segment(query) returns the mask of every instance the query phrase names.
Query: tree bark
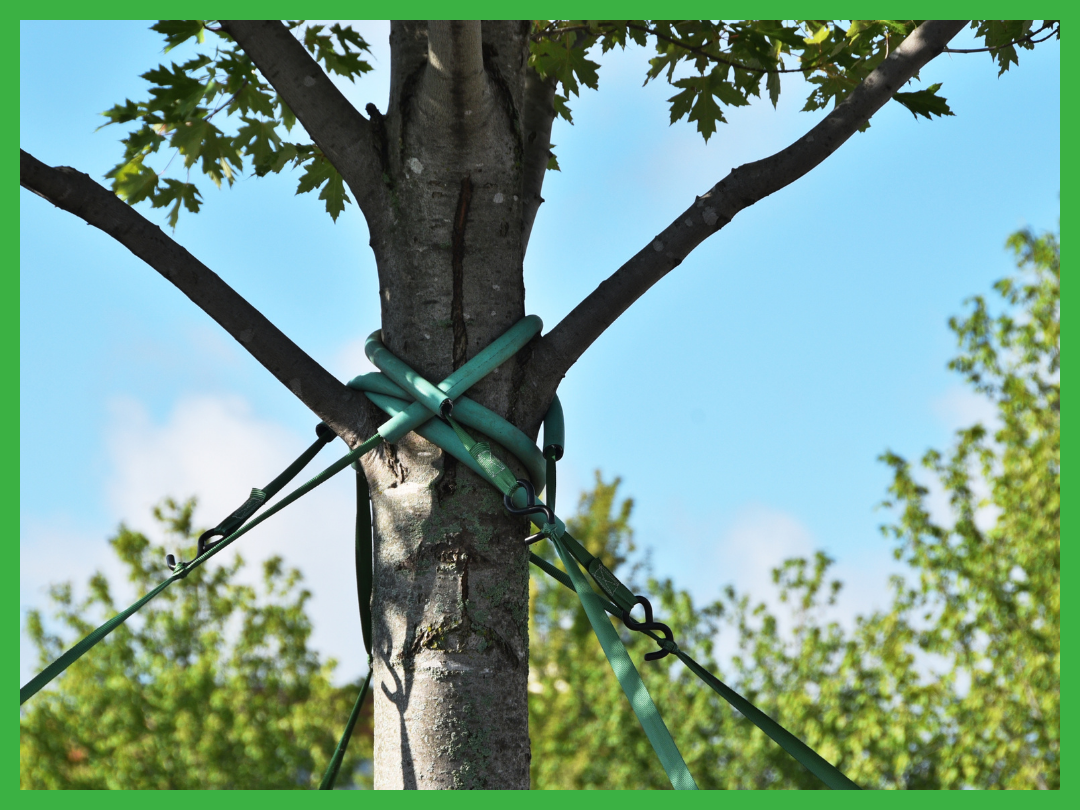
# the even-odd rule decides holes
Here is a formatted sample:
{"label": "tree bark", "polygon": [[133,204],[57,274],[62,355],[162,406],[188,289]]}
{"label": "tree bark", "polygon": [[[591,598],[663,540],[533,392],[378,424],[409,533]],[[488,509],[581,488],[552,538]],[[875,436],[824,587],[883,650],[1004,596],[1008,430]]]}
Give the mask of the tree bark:
{"label": "tree bark", "polygon": [[[364,461],[372,491],[375,518],[374,669],[376,788],[529,788],[527,691],[528,653],[528,561],[523,520],[507,515],[497,492],[468,469],[420,437],[413,434]],[[391,103],[385,117],[389,140],[387,176],[393,202],[370,231],[380,279],[383,339],[388,348],[436,384],[524,316],[520,108],[527,60],[528,26],[521,22],[431,21],[426,24],[396,24],[392,30]],[[513,416],[521,358],[514,358],[471,390],[470,396],[505,417]]]}

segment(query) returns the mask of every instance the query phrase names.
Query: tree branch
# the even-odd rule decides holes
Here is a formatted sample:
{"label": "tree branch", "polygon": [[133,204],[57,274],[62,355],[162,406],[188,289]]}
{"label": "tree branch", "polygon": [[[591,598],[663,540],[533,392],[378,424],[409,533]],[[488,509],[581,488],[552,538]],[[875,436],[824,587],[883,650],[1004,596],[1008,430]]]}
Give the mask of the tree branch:
{"label": "tree branch", "polygon": [[342,94],[304,47],[281,22],[221,20],[221,26],[240,46],[297,117],[316,144],[342,176],[371,227],[384,216],[388,200],[382,179],[381,150],[374,137],[370,123]]}
{"label": "tree branch", "polygon": [[541,79],[535,71],[528,69],[526,75],[523,120],[525,141],[524,146],[522,234],[523,250],[527,250],[528,243],[535,218],[542,202],[541,191],[550,156],[550,136],[555,113],[553,101],[557,84],[553,78]]}
{"label": "tree branch", "polygon": [[21,149],[20,156],[20,185],[62,209],[72,213],[115,239],[171,282],[238,341],[245,349],[352,447],[369,437],[375,428],[370,422],[360,394],[347,387],[331,375],[218,276],[131,207],[85,174],[68,167],[49,167]]}
{"label": "tree branch", "polygon": [[679,216],[670,225],[606,280],[536,344],[526,372],[528,379],[540,381],[535,389],[528,390],[521,412],[530,414],[528,430],[541,418],[560,380],[586,349],[640,296],[687,257],[699,244],[725,226],[739,212],[798,179],[829,157],[951,40],[968,21],[928,21],[917,27],[858,87],[823,120],[795,143],[771,157],[736,168]]}

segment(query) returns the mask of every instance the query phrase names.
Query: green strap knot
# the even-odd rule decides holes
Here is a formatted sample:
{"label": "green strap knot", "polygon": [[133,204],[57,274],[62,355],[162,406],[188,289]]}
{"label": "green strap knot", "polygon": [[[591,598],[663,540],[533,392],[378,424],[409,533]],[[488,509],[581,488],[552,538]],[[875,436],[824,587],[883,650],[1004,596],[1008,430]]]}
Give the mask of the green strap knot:
{"label": "green strap knot", "polygon": [[673,640],[663,638],[657,640],[659,647],[669,653],[676,654],[680,651],[677,643]]}

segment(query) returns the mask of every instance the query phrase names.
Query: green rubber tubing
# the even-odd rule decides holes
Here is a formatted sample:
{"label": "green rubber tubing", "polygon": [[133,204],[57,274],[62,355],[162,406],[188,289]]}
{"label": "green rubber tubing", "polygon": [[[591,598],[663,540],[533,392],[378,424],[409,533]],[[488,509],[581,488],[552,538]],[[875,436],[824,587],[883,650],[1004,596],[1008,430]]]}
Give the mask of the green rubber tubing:
{"label": "green rubber tubing", "polygon": [[[382,342],[381,329],[371,334],[365,344],[365,353],[380,371],[357,376],[348,383],[349,387],[359,390],[391,417],[378,431],[387,442],[394,442],[411,430],[441,447],[482,477],[487,477],[475,459],[467,452],[450,427],[437,417],[442,415],[446,400],[453,402],[453,416],[459,422],[480,432],[502,445],[524,465],[535,490],[542,493],[546,486],[546,461],[542,452],[522,431],[487,408],[463,395],[469,388],[514,355],[542,329],[542,320],[536,316],[526,316],[438,385],[433,385],[387,349]],[[557,444],[560,456],[564,439],[563,411],[556,395],[544,420],[544,445]],[[515,502],[524,506],[524,492],[515,492]]]}

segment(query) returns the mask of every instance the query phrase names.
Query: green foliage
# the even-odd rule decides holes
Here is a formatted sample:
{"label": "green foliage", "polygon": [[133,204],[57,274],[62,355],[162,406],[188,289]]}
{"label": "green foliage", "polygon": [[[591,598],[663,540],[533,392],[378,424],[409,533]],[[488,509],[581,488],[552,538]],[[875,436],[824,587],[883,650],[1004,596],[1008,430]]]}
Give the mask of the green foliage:
{"label": "green foliage", "polygon": [[[238,557],[231,564],[195,569],[114,632],[23,708],[20,725],[20,785],[25,789],[82,789],[309,788],[317,786],[352,708],[359,686],[336,688],[329,681],[334,662],[323,665],[308,645],[311,628],[305,609],[310,593],[301,587],[299,571],[285,569],[279,557],[264,563],[262,592],[236,581],[244,562]],[[52,587],[51,596],[62,633],[52,634],[38,610],[28,616],[27,633],[38,648],[43,665],[117,609],[109,582],[100,572],[89,579],[88,597],[76,604],[70,583]],[[110,542],[140,596],[161,582],[165,550],[123,525]],[[357,768],[371,753],[370,701],[353,738],[337,784],[346,787],[352,773],[361,785],[367,781]],[[182,505],[168,501],[154,513],[178,547],[193,544],[192,500]]]}
{"label": "green foliage", "polygon": [[[569,99],[584,87],[598,89],[600,64],[588,56],[598,44],[601,54],[630,42],[655,48],[644,82],[664,78],[677,92],[669,99],[671,124],[684,119],[693,124],[707,141],[725,121],[725,108],[746,106],[764,90],[775,107],[781,92],[781,74],[801,73],[813,88],[803,109],[816,110],[840,103],[920,22],[915,20],[824,21],[820,20],[669,21],[651,20],[534,20],[530,64],[540,75],[556,79],[555,114],[572,123]],[[335,221],[349,199],[339,172],[312,143],[286,141],[297,119],[231,38],[210,20],[167,20],[151,27],[165,37],[165,53],[183,45],[198,54],[181,64],[161,65],[141,76],[150,84],[148,99],[121,103],[103,113],[109,124],[135,125],[125,138],[123,160],[107,174],[117,195],[134,204],[148,199],[155,208],[169,207],[169,223],[175,228],[181,208],[198,211],[201,197],[189,174],[195,166],[217,186],[232,185],[248,166],[257,177],[291,166],[304,168],[297,194],[321,188],[319,198]],[[310,25],[297,34],[307,50],[326,71],[353,80],[373,68],[362,57],[371,48],[351,27]],[[1031,49],[1036,42],[1058,33],[1058,21],[994,21],[973,21],[972,26],[1002,73],[1017,62],[1017,47]],[[897,93],[895,99],[918,117],[953,115],[937,83],[922,90]],[[163,177],[179,153],[187,174],[183,181]],[[146,162],[165,146],[175,151],[159,171]],[[291,31],[299,28],[303,21],[286,22]],[[560,168],[553,155],[547,167]]]}
{"label": "green foliage", "polygon": [[937,91],[941,88],[941,83],[936,83],[923,90],[909,93],[898,92],[892,97],[910,111],[917,118],[920,114],[929,119],[933,116],[952,116],[953,114],[944,98],[938,96]]}
{"label": "green foliage", "polygon": [[[649,20],[535,20],[531,64],[540,74],[557,80],[556,111],[570,122],[569,95],[578,95],[580,84],[597,90],[599,65],[586,56],[599,43],[602,53],[630,42],[646,47],[651,42],[657,55],[650,60],[645,83],[663,76],[678,92],[669,99],[671,123],[684,119],[695,124],[706,142],[726,120],[723,109],[748,105],[752,97],[761,97],[762,81],[774,107],[781,93],[781,74],[801,73],[813,88],[803,109],[809,111],[840,103],[922,21],[874,20],[831,21],[817,20],[671,21]],[[994,55],[1003,71],[1016,62],[1015,45],[1031,49],[1032,21],[976,21],[972,26]],[[952,115],[944,98],[938,95],[940,83],[919,91],[897,94],[896,100],[917,115]],[[1047,20],[1039,32],[1052,27]]]}
{"label": "green foliage", "polygon": [[[773,573],[784,615],[728,586],[716,601],[701,608],[669,581],[648,580],[645,592],[659,596],[657,619],[671,624],[680,646],[865,788],[1057,788],[1060,784],[1060,519],[1059,246],[1056,237],[1022,232],[1009,239],[1026,275],[995,284],[1009,311],[992,318],[980,297],[967,318],[950,321],[963,351],[951,366],[995,403],[1001,425],[992,436],[980,424],[961,431],[949,457],[931,450],[922,461],[949,497],[955,517],[949,526],[935,522],[907,461],[891,453],[882,458],[895,472],[887,506],[896,510],[896,522],[884,529],[911,575],[893,580],[893,604],[846,629],[827,615],[842,585],[828,579],[829,557],[785,560]],[[669,786],[572,592],[537,573],[531,598],[530,705],[533,786],[548,788],[660,788]],[[696,779],[702,788],[819,788],[823,785],[671,658],[652,663],[640,659],[654,644],[615,623]],[[569,525],[572,533],[630,585],[643,572],[626,564],[631,549],[630,501],[617,502],[618,479],[609,484],[598,479]],[[713,646],[716,636],[731,638],[737,654],[718,667]],[[992,528],[980,529],[979,509],[995,510]],[[990,494],[979,499],[980,481]]]}
{"label": "green foliage", "polygon": [[[279,172],[289,165],[306,168],[297,193],[311,190],[303,178],[318,178],[316,187],[325,186],[319,196],[335,221],[348,199],[341,176],[312,143],[288,143],[283,137],[295,126],[296,118],[230,37],[209,21],[160,21],[151,28],[165,36],[166,53],[186,43],[200,53],[181,64],[162,65],[141,75],[150,85],[147,100],[126,100],[103,113],[109,124],[135,124],[135,128],[121,141],[125,145],[122,161],[108,173],[114,191],[131,205],[148,199],[155,208],[169,207],[169,224],[175,228],[182,207],[196,213],[200,204],[200,194],[189,175],[194,166],[217,186],[232,185],[248,164],[256,176]],[[353,29],[335,24],[326,31],[325,26],[309,26],[301,34],[305,47],[327,71],[353,80],[372,68],[361,56],[370,47]],[[146,163],[166,146],[175,151],[159,172]],[[180,154],[187,178],[183,181],[163,176]],[[204,38],[209,31],[216,46],[211,49]]]}
{"label": "green foliage", "polygon": [[[999,282],[994,287],[1010,307],[992,318],[982,297],[975,297],[969,317],[949,321],[964,352],[950,365],[995,404],[999,427],[992,435],[981,423],[959,432],[957,444],[948,458],[932,450],[921,461],[948,493],[954,521],[946,526],[932,520],[926,502],[928,490],[915,482],[909,463],[892,453],[883,457],[893,469],[892,503],[900,512],[900,521],[886,531],[897,541],[897,555],[919,572],[917,584],[898,589],[895,613],[929,616],[929,624],[918,636],[919,649],[953,659],[946,678],[971,685],[947,707],[947,717],[963,743],[953,758],[941,763],[952,774],[991,767],[995,783],[1003,787],[1059,787],[1060,623],[1060,249],[1056,236],[1022,231],[1008,239],[1025,273]],[[995,518],[988,529],[980,528],[979,512]],[[990,492],[979,497],[980,483]]]}

